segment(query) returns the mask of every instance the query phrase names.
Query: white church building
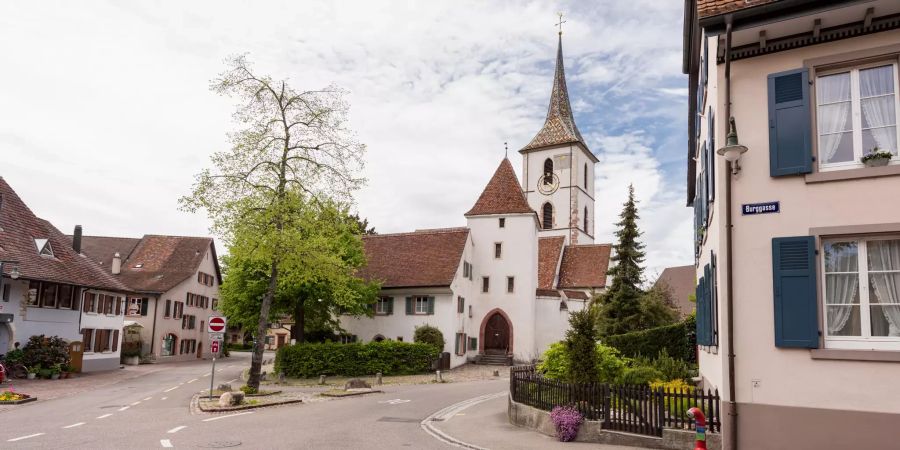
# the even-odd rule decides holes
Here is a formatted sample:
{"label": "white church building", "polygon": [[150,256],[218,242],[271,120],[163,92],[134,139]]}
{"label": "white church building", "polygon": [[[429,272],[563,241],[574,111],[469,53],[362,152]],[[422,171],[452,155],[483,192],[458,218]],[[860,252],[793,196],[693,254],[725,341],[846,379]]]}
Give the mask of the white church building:
{"label": "white church building", "polygon": [[593,294],[606,288],[611,244],[594,244],[594,166],[598,162],[576,127],[567,91],[560,40],[549,108],[544,126],[520,152],[523,161],[521,184],[510,161],[504,158],[472,208],[466,213],[467,227],[365,236],[364,241],[368,263],[362,275],[383,282],[374,317],[342,317],[342,327],[360,341],[394,340],[411,342],[416,327],[427,324],[442,330],[453,368],[468,361],[493,362],[531,361],[566,334],[569,312],[583,309]]}

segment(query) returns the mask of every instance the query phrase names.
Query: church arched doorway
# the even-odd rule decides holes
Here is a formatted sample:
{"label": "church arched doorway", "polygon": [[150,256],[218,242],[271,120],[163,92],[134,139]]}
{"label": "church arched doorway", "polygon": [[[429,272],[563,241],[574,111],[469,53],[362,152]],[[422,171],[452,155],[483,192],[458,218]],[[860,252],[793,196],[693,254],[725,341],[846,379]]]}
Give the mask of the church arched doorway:
{"label": "church arched doorway", "polygon": [[504,355],[512,353],[512,325],[509,319],[502,310],[496,309],[485,316],[481,329],[481,333],[482,349],[485,354],[502,354]]}

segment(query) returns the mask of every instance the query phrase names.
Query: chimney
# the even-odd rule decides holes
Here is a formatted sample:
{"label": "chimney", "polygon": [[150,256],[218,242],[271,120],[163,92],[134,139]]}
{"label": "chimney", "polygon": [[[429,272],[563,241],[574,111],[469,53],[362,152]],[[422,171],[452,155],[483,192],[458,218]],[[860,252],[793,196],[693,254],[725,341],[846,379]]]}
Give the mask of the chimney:
{"label": "chimney", "polygon": [[80,254],[82,249],[82,225],[75,225],[72,244],[73,248],[76,253]]}
{"label": "chimney", "polygon": [[111,273],[115,275],[116,275],[120,274],[121,270],[121,259],[120,255],[117,251],[112,259],[111,268]]}

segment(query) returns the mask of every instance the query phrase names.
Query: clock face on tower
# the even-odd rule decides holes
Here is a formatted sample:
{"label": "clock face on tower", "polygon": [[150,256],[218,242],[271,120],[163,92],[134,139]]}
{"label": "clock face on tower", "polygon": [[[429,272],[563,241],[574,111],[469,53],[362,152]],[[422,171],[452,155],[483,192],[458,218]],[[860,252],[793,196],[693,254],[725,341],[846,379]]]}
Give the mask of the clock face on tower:
{"label": "clock face on tower", "polygon": [[559,187],[560,181],[556,174],[552,173],[541,175],[537,181],[537,187],[539,192],[545,195],[549,195],[554,193]]}

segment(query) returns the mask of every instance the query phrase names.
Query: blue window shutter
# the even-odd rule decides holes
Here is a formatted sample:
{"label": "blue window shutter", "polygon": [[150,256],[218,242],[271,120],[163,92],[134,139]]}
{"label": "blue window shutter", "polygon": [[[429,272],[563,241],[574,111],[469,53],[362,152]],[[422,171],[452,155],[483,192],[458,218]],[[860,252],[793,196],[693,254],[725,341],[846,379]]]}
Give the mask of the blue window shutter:
{"label": "blue window shutter", "polygon": [[706,345],[714,345],[713,336],[713,329],[712,324],[714,319],[712,315],[712,291],[713,287],[711,270],[709,264],[704,266],[704,278],[705,282],[704,289],[705,300],[704,304],[705,312],[705,319],[706,319],[704,328],[705,334],[705,341],[709,343]]}
{"label": "blue window shutter", "polygon": [[698,283],[695,296],[696,296],[696,314],[695,318],[696,326],[696,337],[698,345],[708,345],[706,327],[707,323],[706,292],[706,287],[705,277],[701,277]]}
{"label": "blue window shutter", "polygon": [[427,314],[432,315],[434,314],[434,309],[435,297],[431,296],[427,297]]}
{"label": "blue window shutter", "polygon": [[819,336],[817,313],[817,302],[815,256],[815,239],[810,236],[776,238],[772,239],[774,304],[775,343],[777,347],[790,348],[818,348]]}
{"label": "blue window shutter", "polygon": [[768,94],[770,173],[771,177],[809,173],[812,169],[810,103],[810,90],[807,68],[782,72],[768,75]]}
{"label": "blue window shutter", "polygon": [[391,315],[393,314],[393,310],[394,298],[392,297],[387,297],[387,304],[386,313],[387,315]]}
{"label": "blue window shutter", "polygon": [[406,297],[405,302],[406,300],[406,315],[410,315],[414,314],[413,307],[413,297]]}
{"label": "blue window shutter", "polygon": [[707,169],[709,182],[708,181],[709,189],[708,197],[710,201],[714,201],[715,197],[715,178],[716,156],[715,135],[715,117],[713,108],[710,105],[708,112],[707,125],[708,123],[708,131],[707,142],[709,143],[707,151],[708,153],[708,165]]}
{"label": "blue window shutter", "polygon": [[717,290],[718,286],[716,268],[716,254],[711,251],[710,254],[710,266],[709,291],[710,295],[709,306],[710,324],[711,328],[710,335],[710,339],[714,345],[718,345],[718,311]]}

